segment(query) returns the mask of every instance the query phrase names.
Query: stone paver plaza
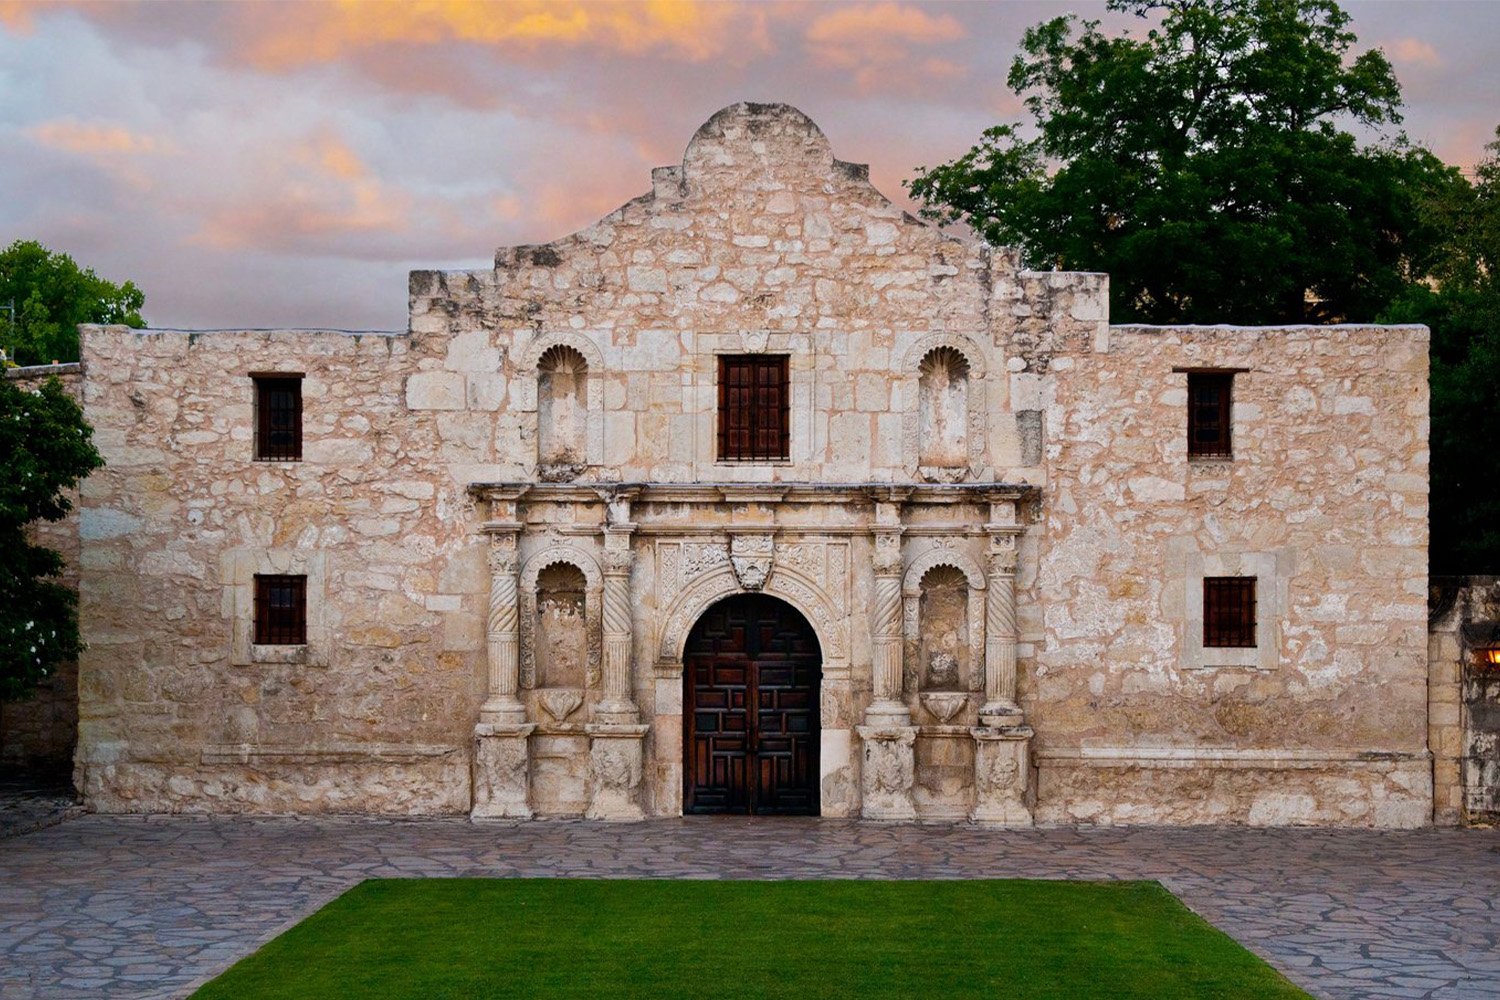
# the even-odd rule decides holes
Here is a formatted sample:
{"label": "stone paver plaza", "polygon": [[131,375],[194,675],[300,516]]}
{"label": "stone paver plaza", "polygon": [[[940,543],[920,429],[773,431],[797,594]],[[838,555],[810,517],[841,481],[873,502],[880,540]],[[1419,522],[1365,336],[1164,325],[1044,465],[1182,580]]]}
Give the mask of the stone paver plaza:
{"label": "stone paver plaza", "polygon": [[179,997],[363,878],[388,877],[953,878],[1157,878],[1190,906],[1320,998],[1431,997],[1452,1000],[1500,996],[1500,830],[1381,831],[1219,828],[1054,829],[987,831],[958,827],[884,826],[843,820],[696,818],[626,826],[579,822],[485,825],[461,820],[277,819],[90,816],[0,844],[0,996],[7,998]]}

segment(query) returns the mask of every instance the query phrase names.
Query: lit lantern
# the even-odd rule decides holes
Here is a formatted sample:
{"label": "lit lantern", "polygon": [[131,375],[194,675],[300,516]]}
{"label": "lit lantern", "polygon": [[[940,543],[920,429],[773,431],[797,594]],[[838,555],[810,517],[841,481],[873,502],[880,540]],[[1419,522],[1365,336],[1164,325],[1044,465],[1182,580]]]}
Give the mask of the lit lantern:
{"label": "lit lantern", "polygon": [[1500,666],[1500,647],[1492,647],[1481,651],[1484,661],[1491,665]]}

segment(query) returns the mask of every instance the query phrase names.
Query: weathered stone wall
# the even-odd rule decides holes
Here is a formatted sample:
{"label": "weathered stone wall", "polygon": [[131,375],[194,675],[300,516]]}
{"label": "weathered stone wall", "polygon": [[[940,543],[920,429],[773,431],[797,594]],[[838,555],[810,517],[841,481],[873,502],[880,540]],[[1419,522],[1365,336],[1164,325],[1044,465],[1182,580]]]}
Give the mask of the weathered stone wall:
{"label": "weathered stone wall", "polygon": [[1500,823],[1500,668],[1487,662],[1486,649],[1500,647],[1500,578],[1489,576],[1433,578],[1432,584],[1432,617],[1429,641],[1429,740],[1434,756],[1434,820],[1443,825]]}
{"label": "weathered stone wall", "polygon": [[[1049,480],[1022,628],[1035,644],[1024,669],[1023,701],[1039,733],[1040,817],[1055,821],[1324,823],[1410,826],[1427,822],[1431,791],[1426,748],[1427,330],[1421,327],[1179,328],[1113,327],[1109,352],[1072,357],[1052,384]],[[1273,627],[1240,666],[1211,666],[1201,647],[1202,614],[1191,607],[1204,575],[1258,574],[1259,618]],[[1186,376],[1173,368],[1246,369],[1234,377],[1234,458],[1228,462],[1188,459],[1186,452]]]}
{"label": "weathered stone wall", "polygon": [[[826,816],[861,812],[860,719],[872,700],[877,605],[901,617],[880,641],[905,653],[898,695],[914,724],[911,798],[919,817],[961,819],[974,805],[974,772],[1016,766],[1012,748],[973,742],[984,689],[992,584],[1011,530],[1020,530],[1020,702],[1037,731],[1037,816],[1046,821],[1421,824],[1432,804],[1425,744],[1426,340],[1421,328],[1110,329],[1104,275],[1021,272],[1013,255],[947,237],[905,215],[868,184],[863,166],[836,161],[817,126],[785,106],[734,105],[699,129],[679,166],[655,170],[652,191],[580,233],[544,246],[501,249],[493,271],[412,273],[410,333],[86,331],[87,409],[110,465],[84,488],[81,784],[96,809],[469,811],[475,723],[486,695],[485,632],[516,628],[528,757],[495,750],[494,766],[525,771],[535,813],[583,813],[598,790],[589,727],[603,706],[605,570],[629,564],[629,694],[646,732],[639,808],[670,815],[682,808],[682,641],[711,601],[745,589],[734,546],[764,543],[761,585],[804,613],[822,645],[821,803]],[[790,355],[790,458],[776,463],[717,461],[718,354]],[[1206,666],[1189,597],[1206,572],[1259,575],[1269,638],[1239,666]],[[252,462],[252,372],[304,372],[305,461]],[[1237,367],[1234,462],[1187,461],[1185,367]],[[255,572],[307,573],[312,628],[307,649],[290,655],[248,644],[249,591]],[[507,484],[516,500],[473,505],[471,484]],[[490,606],[491,573],[514,574],[512,604]],[[617,519],[620,482],[645,490]],[[486,532],[516,543],[486,556]]]}
{"label": "weathered stone wall", "polygon": [[[464,517],[468,496],[441,471],[436,414],[409,412],[402,403],[410,342],[403,336],[312,331],[197,333],[85,327],[86,413],[108,465],[84,483],[79,531],[83,542],[81,613],[89,646],[82,658],[82,705],[76,782],[94,808],[111,811],[210,810],[442,812],[467,809],[467,739],[482,663],[483,550]],[[292,662],[279,662],[278,649],[239,644],[234,629],[247,627],[253,573],[279,571],[309,574],[309,647]],[[305,447],[302,462],[253,462],[253,372],[303,372]]]}
{"label": "weathered stone wall", "polygon": [[[78,698],[78,663],[69,660],[41,684],[33,697],[20,702],[0,703],[0,766],[63,771],[70,767],[77,736]],[[34,542],[61,553],[64,563],[60,581],[68,587],[78,587],[79,545],[76,512],[58,522],[39,522],[29,528]],[[55,375],[74,399],[81,398],[82,383],[81,366],[75,363],[8,369],[4,377],[32,387]]]}

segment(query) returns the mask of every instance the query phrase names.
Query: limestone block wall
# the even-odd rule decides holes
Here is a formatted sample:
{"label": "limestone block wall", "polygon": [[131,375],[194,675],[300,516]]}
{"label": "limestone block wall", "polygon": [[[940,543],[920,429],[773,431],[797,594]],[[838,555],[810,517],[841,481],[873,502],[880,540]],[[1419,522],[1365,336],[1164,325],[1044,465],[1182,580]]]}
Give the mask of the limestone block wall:
{"label": "limestone block wall", "polygon": [[1500,644],[1500,578],[1492,576],[1434,577],[1431,588],[1432,614],[1429,642],[1429,740],[1434,756],[1434,820],[1441,825],[1493,824],[1500,820],[1500,669],[1489,663],[1484,651]]}
{"label": "limestone block wall", "polygon": [[[303,811],[450,812],[468,809],[468,733],[480,693],[483,601],[487,585],[483,546],[462,515],[468,496],[441,472],[438,415],[407,412],[403,392],[409,341],[405,336],[308,331],[143,331],[95,327],[84,329],[85,409],[108,465],[84,483],[79,525],[82,542],[81,617],[89,647],[83,655],[78,785],[94,808],[112,811]],[[246,647],[234,633],[247,625],[251,579],[256,572],[308,573],[309,647],[288,659],[275,647]],[[253,372],[303,373],[304,461],[253,462]]]}
{"label": "limestone block wall", "polygon": [[[587,370],[579,478],[666,482],[761,480],[855,482],[913,481],[922,478],[920,377],[923,359],[944,346],[960,353],[967,366],[962,466],[928,471],[932,479],[1040,482],[1046,475],[1040,449],[1046,377],[1053,355],[1093,351],[1106,337],[1107,280],[1101,275],[1022,272],[1013,254],[945,235],[905,214],[868,183],[865,166],[837,161],[817,125],[786,106],[736,105],[713,117],[692,139],[681,165],[657,169],[652,190],[587,229],[551,244],[500,249],[493,270],[411,274],[412,373],[406,387],[410,407],[439,416],[443,456],[457,480],[508,481],[537,477],[547,457],[540,454],[538,368],[547,352],[563,347]],[[789,354],[791,406],[790,458],[783,463],[717,462],[716,418],[718,354]]]}
{"label": "limestone block wall", "polygon": [[[1020,701],[1035,732],[1040,822],[1423,824],[1433,801],[1426,741],[1426,331],[1420,328],[1111,328],[1105,275],[1021,272],[1014,255],[946,236],[899,211],[794,108],[740,104],[716,114],[690,141],[681,164],[654,170],[651,190],[585,230],[549,244],[500,249],[493,270],[412,273],[407,334],[300,331],[84,331],[85,407],[109,465],[84,486],[80,527],[84,631],[78,782],[96,809],[468,812],[475,724],[487,691],[488,531],[516,544],[490,555],[513,590],[516,634],[536,812],[579,815],[590,796],[588,721],[599,701],[600,575],[608,526],[631,569],[631,700],[645,723],[643,810],[666,815],[681,809],[681,665],[671,652],[709,600],[741,589],[728,562],[735,527],[773,536],[777,559],[763,585],[806,612],[824,644],[821,799],[829,816],[860,812],[857,721],[872,697],[873,496],[828,503],[824,485],[914,484],[922,500],[887,499],[886,540],[900,550],[904,699],[917,725],[914,798],[923,818],[964,817],[972,775],[990,505],[942,497],[947,484],[1012,483],[1019,510]],[[787,354],[791,451],[784,461],[719,462],[717,446],[719,355]],[[1257,575],[1265,642],[1230,664],[1205,653],[1193,595],[1206,574]],[[304,652],[268,652],[245,640],[251,579],[263,571],[307,574],[312,631]],[[303,374],[304,462],[252,462],[252,373]],[[1186,375],[1173,368],[1236,368],[1233,462],[1186,459]],[[650,486],[628,525],[606,525],[612,483]],[[505,518],[475,507],[474,484],[506,484]],[[779,499],[749,486],[799,483]]]}
{"label": "limestone block wall", "polygon": [[[1025,660],[1021,698],[1039,735],[1039,819],[1050,821],[1320,823],[1410,826],[1427,822],[1432,787],[1426,747],[1427,331],[1420,327],[1357,328],[1113,327],[1108,352],[1077,356],[1054,382],[1043,523],[1032,558],[1023,560]],[[1258,575],[1259,616],[1273,628],[1240,666],[1205,666],[1195,602],[1204,575]],[[1245,369],[1233,379],[1233,461],[1190,460],[1186,453],[1186,375],[1173,368]]]}

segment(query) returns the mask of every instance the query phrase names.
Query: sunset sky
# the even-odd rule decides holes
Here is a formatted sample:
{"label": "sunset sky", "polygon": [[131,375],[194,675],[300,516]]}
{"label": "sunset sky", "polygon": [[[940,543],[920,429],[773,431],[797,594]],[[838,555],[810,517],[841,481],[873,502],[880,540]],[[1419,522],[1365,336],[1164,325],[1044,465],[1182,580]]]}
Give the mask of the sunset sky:
{"label": "sunset sky", "polygon": [[[718,108],[739,100],[791,102],[823,126],[840,158],[870,163],[873,182],[897,201],[916,164],[934,165],[967,150],[986,126],[1021,117],[1004,80],[1024,27],[1068,10],[1140,31],[1141,22],[1104,12],[1102,3],[494,3],[191,3],[29,4],[0,0],[0,245],[30,237],[70,253],[108,279],[137,281],[147,293],[146,316],[154,327],[321,326],[358,329],[404,329],[407,270],[488,266],[498,245],[545,241],[570,233],[648,189],[651,166],[678,162],[691,133]],[[1500,2],[1346,3],[1362,46],[1383,48],[1404,85],[1406,132],[1452,163],[1472,167],[1500,119]]]}

